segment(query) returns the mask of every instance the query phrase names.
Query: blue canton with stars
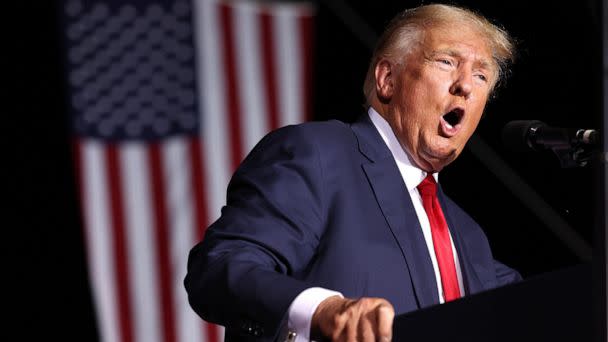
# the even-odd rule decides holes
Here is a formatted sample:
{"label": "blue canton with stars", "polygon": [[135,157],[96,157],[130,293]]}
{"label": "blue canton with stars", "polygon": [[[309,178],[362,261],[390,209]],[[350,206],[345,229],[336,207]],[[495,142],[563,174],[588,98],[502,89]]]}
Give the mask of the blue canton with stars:
{"label": "blue canton with stars", "polygon": [[67,60],[74,131],[78,136],[98,138],[112,141],[135,140],[153,141],[176,135],[194,135],[199,133],[197,113],[195,55],[193,44],[190,3],[186,1],[144,2],[139,1],[82,1],[72,0],[65,2],[65,33],[68,50]]}

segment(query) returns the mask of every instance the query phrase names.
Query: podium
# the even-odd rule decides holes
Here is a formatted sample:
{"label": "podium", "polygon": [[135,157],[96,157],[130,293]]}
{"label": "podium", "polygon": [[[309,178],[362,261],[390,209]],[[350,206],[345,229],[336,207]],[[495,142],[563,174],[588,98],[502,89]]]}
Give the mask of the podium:
{"label": "podium", "polygon": [[591,265],[584,264],[533,277],[519,283],[464,297],[458,300],[395,317],[393,328],[393,341],[423,341],[427,342],[438,341],[496,342],[509,341],[592,341],[593,336],[592,279]]}

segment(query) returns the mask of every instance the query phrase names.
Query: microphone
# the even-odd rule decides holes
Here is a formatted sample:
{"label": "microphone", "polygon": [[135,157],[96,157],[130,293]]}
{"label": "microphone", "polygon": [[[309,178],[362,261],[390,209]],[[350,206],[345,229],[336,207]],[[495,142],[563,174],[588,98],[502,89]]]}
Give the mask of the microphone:
{"label": "microphone", "polygon": [[578,129],[551,127],[543,122],[536,120],[516,120],[508,123],[503,127],[502,137],[504,145],[511,150],[521,152],[531,149],[536,151],[540,151],[545,149],[560,150],[564,150],[575,149],[581,147],[590,147],[599,145],[599,135],[598,131],[591,129]]}

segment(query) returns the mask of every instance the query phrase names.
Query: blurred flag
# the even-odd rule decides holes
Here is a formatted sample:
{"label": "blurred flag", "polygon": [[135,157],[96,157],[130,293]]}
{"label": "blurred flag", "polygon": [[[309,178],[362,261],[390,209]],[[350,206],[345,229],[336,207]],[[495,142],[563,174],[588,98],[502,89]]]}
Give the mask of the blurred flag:
{"label": "blurred flag", "polygon": [[76,165],[80,189],[90,276],[101,341],[220,341],[223,335],[221,327],[203,323],[189,307],[183,285],[188,251],[203,236],[205,227],[219,215],[229,177],[243,157],[265,133],[280,126],[305,121],[310,115],[312,8],[309,4],[268,2],[195,0],[124,1],[120,0],[90,1],[67,0],[62,3],[69,91],[73,126]]}

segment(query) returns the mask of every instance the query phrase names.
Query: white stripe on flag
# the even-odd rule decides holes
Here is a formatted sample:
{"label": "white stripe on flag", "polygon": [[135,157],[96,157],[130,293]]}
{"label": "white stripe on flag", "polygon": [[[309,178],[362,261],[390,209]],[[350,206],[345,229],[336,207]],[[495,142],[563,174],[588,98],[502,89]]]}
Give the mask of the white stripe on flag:
{"label": "white stripe on flag", "polygon": [[242,150],[245,156],[269,130],[268,111],[265,104],[264,79],[261,73],[263,69],[261,59],[261,51],[259,10],[257,6],[243,4],[235,7],[234,28],[237,59],[237,73],[241,78],[239,82],[241,98],[241,105],[243,124],[244,145]]}
{"label": "white stripe on flag", "polygon": [[114,262],[113,264],[114,248],[110,218],[107,173],[107,167],[105,163],[105,150],[101,144],[92,140],[87,140],[80,143],[81,159],[83,204],[85,225],[89,255],[90,274],[99,317],[100,327],[99,331],[101,340],[108,342],[118,341],[118,310],[116,304],[117,295]]}
{"label": "white stripe on flag", "polygon": [[225,328],[222,326],[218,326],[217,333],[217,341],[222,341],[224,340]]}
{"label": "white stripe on flag", "polygon": [[125,222],[129,271],[132,275],[130,293],[131,306],[134,311],[134,335],[135,341],[160,341],[162,334],[160,330],[161,326],[158,284],[158,277],[156,263],[156,247],[155,234],[150,230],[153,226],[152,207],[150,202],[151,192],[149,187],[151,183],[148,169],[147,148],[142,143],[123,143],[120,154],[120,164],[123,183],[121,186],[123,190]]}
{"label": "white stripe on flag", "polygon": [[304,110],[301,106],[300,98],[305,95],[304,90],[302,87],[304,75],[301,75],[301,60],[305,55],[301,48],[300,33],[298,15],[298,7],[284,6],[277,10],[278,14],[274,19],[275,48],[279,82],[277,91],[279,92],[279,122],[281,126],[303,122],[305,118]]}
{"label": "white stripe on flag", "polygon": [[195,30],[194,35],[198,47],[197,52],[197,78],[200,82],[199,93],[201,124],[201,135],[204,139],[203,148],[203,157],[207,166],[208,184],[207,194],[208,212],[207,216],[211,222],[218,218],[225,199],[225,192],[230,174],[230,149],[231,143],[228,138],[227,119],[227,114],[225,106],[225,83],[222,73],[224,69],[219,54],[223,48],[219,40],[221,36],[219,26],[219,9],[215,0],[202,0],[194,2],[194,13],[193,18]]}
{"label": "white stripe on flag", "polygon": [[163,190],[166,195],[169,241],[169,248],[171,261],[173,298],[177,335],[178,341],[200,341],[202,332],[199,318],[189,306],[183,284],[186,271],[185,267],[187,263],[188,251],[193,247],[195,239],[193,203],[194,199],[190,184],[192,163],[189,156],[188,143],[184,138],[171,138],[162,145],[162,161],[165,178],[164,183],[167,188]]}

